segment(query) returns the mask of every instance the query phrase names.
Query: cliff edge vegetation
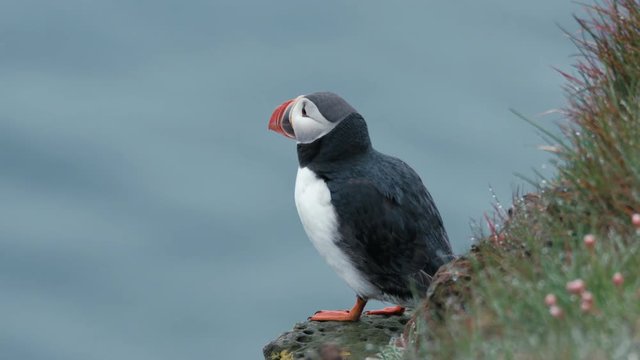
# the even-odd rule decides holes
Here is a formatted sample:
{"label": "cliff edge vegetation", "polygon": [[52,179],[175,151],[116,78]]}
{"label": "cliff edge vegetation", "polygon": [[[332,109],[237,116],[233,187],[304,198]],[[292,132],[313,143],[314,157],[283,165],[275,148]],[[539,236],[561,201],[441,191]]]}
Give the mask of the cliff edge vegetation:
{"label": "cliff edge vegetation", "polygon": [[559,72],[566,78],[567,107],[562,111],[561,137],[531,121],[548,143],[543,148],[553,153],[557,176],[547,179],[539,177],[531,181],[538,191],[518,198],[507,212],[497,205],[493,215],[486,218],[491,232],[483,236],[469,254],[439,271],[421,313],[409,324],[412,335],[404,353],[397,357],[421,359],[427,358],[578,359],[640,358],[640,0],[607,0],[588,7],[587,18],[576,18],[582,31],[570,35],[579,52],[574,69]]}

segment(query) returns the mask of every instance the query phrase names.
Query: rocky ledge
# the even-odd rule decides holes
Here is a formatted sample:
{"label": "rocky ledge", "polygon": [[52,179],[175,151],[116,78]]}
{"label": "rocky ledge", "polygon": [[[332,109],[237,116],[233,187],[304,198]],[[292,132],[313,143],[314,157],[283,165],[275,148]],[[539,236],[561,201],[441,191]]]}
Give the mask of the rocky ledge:
{"label": "rocky ledge", "polygon": [[375,356],[382,348],[390,343],[391,339],[400,337],[410,317],[406,314],[402,316],[369,316],[363,315],[360,321],[352,323],[330,322],[315,322],[308,321],[296,324],[292,331],[284,333],[263,348],[265,359],[270,360],[283,360],[306,359],[311,360],[322,359],[364,359],[371,356]]}

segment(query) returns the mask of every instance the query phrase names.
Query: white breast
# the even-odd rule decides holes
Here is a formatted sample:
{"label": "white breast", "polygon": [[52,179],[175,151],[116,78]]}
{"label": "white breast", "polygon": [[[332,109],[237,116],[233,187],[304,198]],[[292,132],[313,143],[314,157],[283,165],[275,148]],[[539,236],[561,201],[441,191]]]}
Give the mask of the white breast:
{"label": "white breast", "polygon": [[367,281],[353,265],[346,255],[336,244],[339,239],[337,215],[331,201],[330,191],[325,182],[312,171],[305,167],[298,170],[295,189],[295,203],[303,226],[310,240],[319,253],[323,256],[325,260],[348,284],[358,295],[370,298],[379,296],[380,291]]}

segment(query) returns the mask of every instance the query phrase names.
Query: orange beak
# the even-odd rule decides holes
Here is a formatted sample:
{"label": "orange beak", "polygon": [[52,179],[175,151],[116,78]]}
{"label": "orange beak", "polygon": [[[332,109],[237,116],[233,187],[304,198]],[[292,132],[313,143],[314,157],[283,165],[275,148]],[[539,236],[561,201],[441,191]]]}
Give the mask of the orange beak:
{"label": "orange beak", "polygon": [[286,137],[294,139],[296,137],[292,134],[288,133],[283,127],[283,123],[285,120],[290,123],[289,115],[289,111],[295,99],[291,99],[286,101],[276,108],[272,114],[268,125],[268,129],[276,132]]}

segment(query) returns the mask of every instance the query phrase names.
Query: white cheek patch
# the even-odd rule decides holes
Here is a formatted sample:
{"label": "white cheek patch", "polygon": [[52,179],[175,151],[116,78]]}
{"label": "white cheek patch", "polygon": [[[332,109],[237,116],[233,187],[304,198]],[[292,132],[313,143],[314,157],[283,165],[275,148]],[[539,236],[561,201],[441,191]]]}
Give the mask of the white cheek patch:
{"label": "white cheek patch", "polygon": [[[317,109],[314,104],[305,99],[302,99],[296,103],[291,111],[291,123],[295,133],[296,140],[300,143],[310,143],[325,135],[331,131],[337,124],[329,122]],[[301,115],[303,107],[305,107],[306,116]]]}
{"label": "white cheek patch", "polygon": [[323,136],[330,132],[335,126],[335,125],[331,123],[327,124],[323,124],[315,121],[308,117],[303,117],[301,116],[293,119],[292,123],[296,138],[299,143],[310,143]]}

